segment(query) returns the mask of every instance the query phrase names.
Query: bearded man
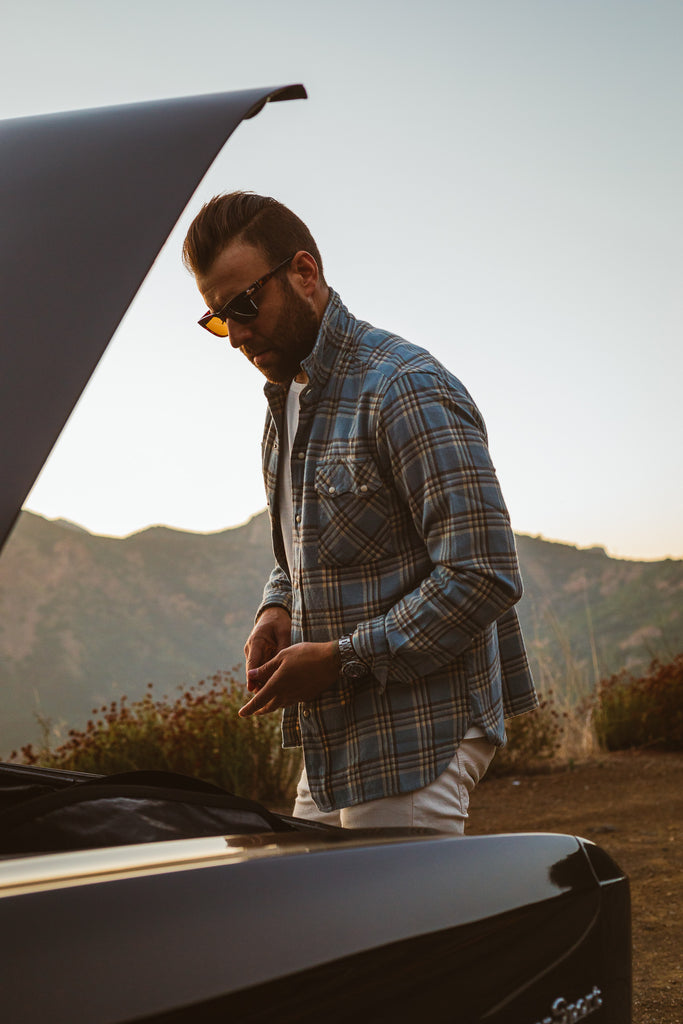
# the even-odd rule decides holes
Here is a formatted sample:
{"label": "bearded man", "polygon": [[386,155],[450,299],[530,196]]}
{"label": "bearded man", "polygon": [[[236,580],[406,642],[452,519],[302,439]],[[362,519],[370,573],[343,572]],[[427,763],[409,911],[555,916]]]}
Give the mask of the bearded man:
{"label": "bearded man", "polygon": [[275,199],[240,192],[215,197],[198,213],[186,236],[182,255],[209,309],[198,323],[239,350],[266,378],[267,414],[263,442],[263,465],[275,563],[245,649],[249,699],[239,715],[266,714],[283,708],[283,744],[303,746],[304,764],[293,814],[348,827],[425,826],[462,834],[472,789],[505,739],[504,718],[531,710],[537,701],[514,605],[522,592],[513,532],[490,457],[483,419],[465,387],[426,351],[352,316],[325,280],[320,252],[305,223]]}

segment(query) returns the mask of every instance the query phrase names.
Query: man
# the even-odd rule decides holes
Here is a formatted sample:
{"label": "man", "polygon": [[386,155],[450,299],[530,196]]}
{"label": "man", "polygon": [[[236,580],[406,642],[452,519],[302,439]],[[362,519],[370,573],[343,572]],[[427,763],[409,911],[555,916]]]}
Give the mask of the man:
{"label": "man", "polygon": [[537,703],[514,607],[522,591],[510,521],[489,456],[483,420],[464,386],[427,352],[353,317],[325,281],[320,253],[304,222],[275,200],[243,192],[215,197],[198,213],[185,238],[183,256],[209,308],[199,324],[230,341],[266,378],[267,415],[263,443],[263,467],[276,563],[245,647],[249,699],[240,715],[265,714],[283,707],[283,745],[303,745],[304,763],[294,814],[346,826],[423,825],[462,833],[471,791],[505,738],[504,717],[528,711]]}

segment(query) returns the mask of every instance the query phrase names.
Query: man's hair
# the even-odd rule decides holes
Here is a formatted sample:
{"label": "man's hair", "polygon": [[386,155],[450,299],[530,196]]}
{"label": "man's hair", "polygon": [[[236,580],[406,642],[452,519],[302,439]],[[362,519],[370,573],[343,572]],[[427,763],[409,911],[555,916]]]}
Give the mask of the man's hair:
{"label": "man's hair", "polygon": [[231,243],[238,240],[259,248],[269,260],[273,267],[298,251],[304,250],[311,254],[317,262],[321,280],[324,284],[322,261],[318,248],[307,226],[291,211],[273,198],[260,196],[253,193],[240,191],[214,197],[203,206],[189,227],[183,246],[182,256],[184,265],[196,276],[205,275],[223,250]]}

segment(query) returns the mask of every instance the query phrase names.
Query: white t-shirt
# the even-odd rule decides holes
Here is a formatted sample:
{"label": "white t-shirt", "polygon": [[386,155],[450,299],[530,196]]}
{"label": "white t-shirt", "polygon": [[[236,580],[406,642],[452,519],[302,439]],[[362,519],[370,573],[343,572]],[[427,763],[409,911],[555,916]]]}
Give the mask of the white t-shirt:
{"label": "white t-shirt", "polygon": [[280,447],[279,471],[279,518],[287,560],[291,577],[294,563],[294,548],[293,533],[294,529],[291,472],[291,453],[298,426],[299,416],[299,398],[307,383],[292,381],[287,395],[283,431]]}

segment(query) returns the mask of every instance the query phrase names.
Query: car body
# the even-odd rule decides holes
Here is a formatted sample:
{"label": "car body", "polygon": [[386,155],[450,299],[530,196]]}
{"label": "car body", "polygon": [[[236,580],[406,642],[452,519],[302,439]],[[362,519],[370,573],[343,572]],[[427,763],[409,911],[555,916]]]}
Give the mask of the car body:
{"label": "car body", "polygon": [[[344,830],[278,816],[194,780],[156,774],[106,778],[5,763],[0,766],[0,997],[6,1019],[57,1024],[121,1024],[132,1021],[414,1021],[420,1015],[434,1021],[534,1024],[584,1019],[622,1024],[630,1020],[630,909],[627,878],[603,850],[584,839],[566,835],[528,834],[460,838],[421,829]],[[1,125],[0,200],[3,222],[2,288],[3,336],[0,345],[0,425],[7,443],[0,489],[0,543],[5,539],[46,457],[145,274],[203,173],[237,125],[270,101],[305,97],[303,86],[288,86],[7,121]],[[78,317],[97,294],[97,316]],[[41,311],[50,316],[50,332],[41,329]]]}

